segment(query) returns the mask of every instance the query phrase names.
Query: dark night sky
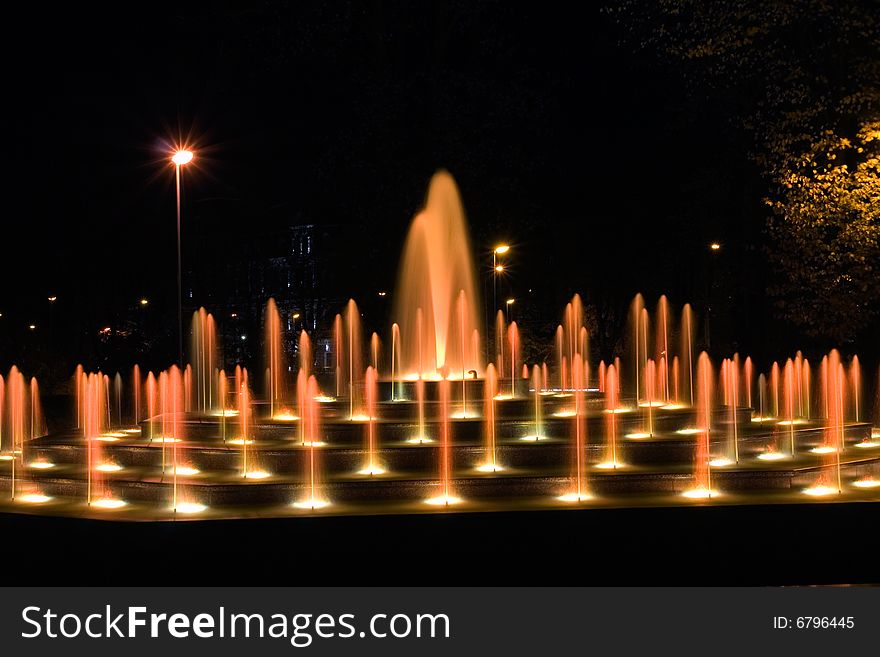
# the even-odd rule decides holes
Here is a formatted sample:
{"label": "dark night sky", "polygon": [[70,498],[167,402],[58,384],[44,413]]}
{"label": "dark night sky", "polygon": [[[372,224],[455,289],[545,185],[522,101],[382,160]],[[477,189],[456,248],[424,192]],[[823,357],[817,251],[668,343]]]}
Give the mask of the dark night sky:
{"label": "dark night sky", "polygon": [[199,167],[187,175],[186,213],[195,221],[207,199],[223,199],[246,226],[286,218],[352,226],[338,251],[340,262],[355,260],[350,288],[354,297],[392,286],[407,223],[420,204],[431,172],[447,167],[458,180],[477,246],[483,250],[500,238],[516,244],[513,286],[532,289],[554,316],[574,290],[624,303],[639,289],[652,299],[665,290],[678,305],[701,293],[708,241],[723,240],[732,263],[746,251],[761,225],[760,191],[739,138],[708,100],[686,96],[680,76],[617,45],[619,30],[593,4],[365,2],[150,3],[122,10],[84,6],[14,10],[7,18],[5,106],[7,183],[5,261],[0,307],[6,320],[22,323],[45,315],[47,294],[59,294],[59,311],[75,327],[96,328],[143,294],[160,306],[174,303],[174,224],[173,173],[163,160],[169,139],[191,133],[199,150]]}

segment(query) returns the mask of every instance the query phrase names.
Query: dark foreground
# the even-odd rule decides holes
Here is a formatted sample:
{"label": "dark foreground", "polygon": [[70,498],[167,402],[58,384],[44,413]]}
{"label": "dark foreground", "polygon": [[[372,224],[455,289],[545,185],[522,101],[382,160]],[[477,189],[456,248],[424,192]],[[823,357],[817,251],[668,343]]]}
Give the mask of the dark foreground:
{"label": "dark foreground", "polygon": [[331,585],[749,585],[868,584],[880,582],[880,532],[876,531],[880,505],[871,503],[830,503],[746,506],[646,508],[266,519],[139,523],[0,514],[0,583],[11,585]]}

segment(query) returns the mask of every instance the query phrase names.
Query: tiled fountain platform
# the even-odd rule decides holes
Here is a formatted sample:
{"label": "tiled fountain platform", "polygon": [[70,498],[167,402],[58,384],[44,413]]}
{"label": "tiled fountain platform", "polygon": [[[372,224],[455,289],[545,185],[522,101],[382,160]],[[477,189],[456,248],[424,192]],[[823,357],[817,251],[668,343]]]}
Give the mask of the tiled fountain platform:
{"label": "tiled fountain platform", "polygon": [[[248,445],[249,469],[266,473],[265,479],[242,478],[243,456],[236,418],[189,417],[185,429],[186,439],[177,445],[179,463],[199,472],[177,476],[179,499],[194,500],[226,515],[272,515],[307,495],[306,472],[311,450],[302,445],[297,420],[262,422],[255,427],[253,444]],[[486,424],[479,417],[450,421],[452,490],[457,497],[486,503],[489,507],[514,509],[532,499],[554,498],[573,489],[573,423],[561,399],[541,418],[541,440],[534,440],[535,421],[524,416],[529,407],[519,401],[506,407],[497,425],[496,473],[476,470],[488,458],[481,438]],[[440,492],[438,442],[409,443],[419,430],[411,421],[388,419],[375,423],[378,446],[376,460],[386,471],[378,475],[358,474],[365,464],[364,438],[368,423],[347,419],[344,404],[331,404],[325,409],[324,444],[314,449],[323,497],[345,507],[346,512],[396,513],[398,504],[418,504]],[[618,469],[599,467],[609,457],[606,436],[609,416],[594,405],[584,424],[587,434],[585,484],[598,503],[626,504],[628,499],[644,503],[644,496],[677,496],[693,486],[693,467],[697,435],[691,432],[695,415],[687,408],[651,409],[653,435],[645,435],[646,409],[616,415]],[[753,422],[748,408],[736,412],[739,462],[712,468],[713,490],[749,493],[799,491],[820,479],[836,480],[836,455],[819,455],[809,452],[824,441],[825,430],[817,420],[789,427],[773,421]],[[101,444],[104,461],[119,468],[100,475],[112,495],[144,508],[167,508],[173,483],[172,444],[157,441],[160,420],[133,429],[108,432]],[[87,497],[86,444],[81,435],[74,432],[44,437],[27,445],[26,463],[51,463],[53,467],[19,469],[19,491],[35,490],[57,499],[80,501]],[[868,424],[854,422],[846,426],[846,447],[840,455],[841,482],[870,477],[880,479],[880,446],[864,447],[872,433]],[[712,456],[730,451],[733,412],[721,409],[713,419]],[[798,456],[773,462],[756,458],[771,446],[786,453],[793,435]],[[436,407],[425,426],[427,436],[437,437]],[[0,489],[10,489],[10,474],[0,463]],[[402,403],[392,405],[401,418]]]}

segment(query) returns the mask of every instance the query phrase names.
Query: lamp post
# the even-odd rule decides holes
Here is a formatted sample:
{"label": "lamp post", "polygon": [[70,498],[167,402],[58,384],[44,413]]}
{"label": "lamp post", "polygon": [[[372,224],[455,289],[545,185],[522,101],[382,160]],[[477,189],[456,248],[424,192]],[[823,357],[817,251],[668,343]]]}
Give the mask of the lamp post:
{"label": "lamp post", "polygon": [[503,244],[496,247],[493,251],[493,306],[492,313],[494,314],[497,309],[497,282],[498,274],[503,272],[505,269],[503,265],[498,263],[498,256],[506,254],[510,249],[509,245]]}
{"label": "lamp post", "polygon": [[711,320],[714,292],[714,265],[715,255],[721,252],[721,243],[714,241],[709,244],[710,254],[708,272],[708,285],[706,305],[706,316],[704,324],[705,328],[705,333],[704,337],[707,348],[711,348]]}
{"label": "lamp post", "polygon": [[191,151],[184,149],[179,149],[172,155],[171,160],[175,167],[176,193],[177,237],[177,270],[178,312],[178,345],[179,349],[178,358],[178,364],[183,369],[183,356],[182,285],[181,250],[181,167],[191,162],[194,156]]}

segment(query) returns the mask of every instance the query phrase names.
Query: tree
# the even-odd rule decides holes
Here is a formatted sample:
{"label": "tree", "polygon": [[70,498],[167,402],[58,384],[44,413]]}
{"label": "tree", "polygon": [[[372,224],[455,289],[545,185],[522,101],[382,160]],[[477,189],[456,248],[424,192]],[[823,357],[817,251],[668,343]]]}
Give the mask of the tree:
{"label": "tree", "polygon": [[842,342],[850,340],[880,312],[880,121],[865,123],[851,140],[829,130],[814,140],[806,151],[787,158],[774,170],[775,191],[766,201],[773,211],[768,231],[773,239],[770,255],[780,277],[770,289],[783,316],[805,329],[809,335],[828,336]]}
{"label": "tree", "polygon": [[751,138],[750,156],[759,166],[767,185],[767,252],[775,274],[768,288],[781,315],[814,336],[847,342],[867,327],[878,312],[877,122],[880,118],[880,6],[875,0],[728,0],[721,2],[694,0],[660,0],[650,3],[620,0],[605,10],[623,28],[624,41],[638,51],[651,51],[667,64],[680,68],[694,96],[714,99],[722,108],[723,117],[747,131]]}

